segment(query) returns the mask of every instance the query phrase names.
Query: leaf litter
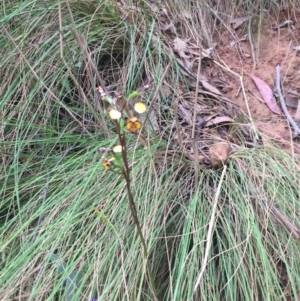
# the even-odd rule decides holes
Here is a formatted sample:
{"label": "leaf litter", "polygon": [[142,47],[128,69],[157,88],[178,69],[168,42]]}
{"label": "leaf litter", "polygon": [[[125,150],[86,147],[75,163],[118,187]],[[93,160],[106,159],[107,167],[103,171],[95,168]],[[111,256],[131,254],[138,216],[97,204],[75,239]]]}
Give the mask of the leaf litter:
{"label": "leaf litter", "polygon": [[[260,76],[253,75],[254,70],[247,70],[247,66],[254,66],[251,62],[253,57],[247,30],[250,18],[255,24],[255,17],[247,16],[232,18],[230,24],[236,36],[234,44],[239,46],[228,49],[231,36],[222,34],[209,45],[203,46],[201,42],[184,34],[172,18],[172,14],[167,11],[160,12],[159,20],[161,31],[154,34],[161,37],[159,41],[164,49],[172,55],[182,69],[182,73],[189,80],[185,83],[180,83],[181,95],[178,100],[177,110],[178,118],[177,130],[180,129],[185,151],[192,153],[193,149],[191,145],[191,130],[194,126],[197,133],[201,133],[197,137],[203,139],[207,146],[205,154],[215,142],[206,140],[205,135],[211,132],[216,136],[227,141],[231,139],[228,130],[232,124],[236,124],[236,119],[245,111],[256,117],[264,114],[270,118],[270,122],[280,123],[280,130],[277,134],[272,136],[287,138],[288,130],[284,130],[286,122],[280,108],[277,103],[272,90],[266,82],[274,82],[274,70],[275,62],[272,66],[272,57],[274,53],[274,45],[260,45],[260,55],[258,59],[261,63],[254,72]],[[241,78],[245,87],[241,90],[241,83],[237,80],[236,75],[241,75],[236,70],[237,66],[245,68],[250,76]],[[245,126],[243,130],[247,145],[255,145],[252,131]],[[270,23],[265,22],[262,34],[262,43],[268,41],[264,29],[276,35],[276,31],[270,27]],[[292,29],[290,21],[279,25],[281,32]],[[274,126],[258,121],[260,126],[264,124],[269,132],[275,132]],[[203,111],[194,110],[196,103],[208,107]],[[283,60],[286,56],[286,45],[283,50],[277,58]],[[288,103],[296,110],[296,100],[294,96]],[[200,120],[205,120],[205,127],[198,126]],[[298,52],[297,48],[290,47],[291,51]],[[259,91],[261,97],[256,96],[254,91]],[[240,55],[235,51],[242,51],[242,61]],[[250,85],[249,77],[255,84]],[[264,103],[257,102],[262,97]],[[188,110],[186,103],[192,104]],[[270,66],[266,69],[267,59]],[[223,56],[228,51],[228,58]],[[172,87],[174,83],[166,83]],[[160,123],[160,127],[168,127]],[[288,87],[297,90],[295,86]],[[256,41],[252,38],[251,43]],[[198,90],[198,95],[194,94]],[[196,113],[196,123],[194,118]],[[247,101],[249,106],[247,110]],[[298,44],[292,46],[297,47]],[[200,70],[198,67],[200,62]]]}
{"label": "leaf litter", "polygon": [[[231,70],[241,77],[244,88],[242,89],[239,81],[235,78],[228,79],[232,90],[228,89],[226,97],[240,106],[243,111],[251,114],[251,119],[255,121],[258,130],[263,134],[276,141],[276,144],[289,153],[293,153],[300,154],[300,148],[299,137],[295,138],[288,123],[286,115],[282,113],[281,105],[276,90],[272,91],[275,86],[275,81],[276,75],[275,68],[279,63],[282,67],[282,90],[288,110],[295,121],[298,120],[297,109],[300,115],[300,80],[299,76],[300,56],[300,47],[298,38],[300,34],[299,11],[292,16],[285,11],[281,11],[279,16],[274,23],[274,18],[265,11],[260,24],[258,18],[253,16],[251,24],[252,32],[252,40],[250,40],[251,31],[244,26],[239,25],[243,20],[233,16],[231,23],[232,30],[225,29],[220,32],[219,39],[218,56],[221,62]],[[260,80],[264,82],[267,88],[259,87],[261,82],[257,83]],[[235,41],[231,43],[233,32],[236,36]],[[253,51],[256,59],[256,67],[253,61]],[[259,40],[257,37],[257,30],[259,30]],[[245,19],[244,23],[249,23]],[[241,55],[243,54],[252,54],[252,55]],[[269,24],[276,25],[272,27]],[[237,26],[236,30],[233,26]]]}
{"label": "leaf litter", "polygon": [[251,77],[255,83],[261,95],[265,102],[272,112],[277,113],[275,114],[280,114],[282,113],[279,107],[276,102],[275,98],[271,89],[264,81],[257,77],[253,75],[251,75]]}

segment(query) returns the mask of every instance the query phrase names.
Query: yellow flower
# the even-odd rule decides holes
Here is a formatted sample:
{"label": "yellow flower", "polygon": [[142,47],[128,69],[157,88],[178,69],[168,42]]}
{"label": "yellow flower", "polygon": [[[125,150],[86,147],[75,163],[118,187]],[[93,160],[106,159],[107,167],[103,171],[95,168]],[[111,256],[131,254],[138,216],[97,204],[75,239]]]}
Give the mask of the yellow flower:
{"label": "yellow flower", "polygon": [[118,145],[114,147],[113,150],[114,153],[121,153],[122,151],[122,146],[120,145]]}
{"label": "yellow flower", "polygon": [[103,164],[104,169],[107,169],[111,167],[112,165],[113,160],[115,160],[115,158],[106,159],[105,157]]}
{"label": "yellow flower", "polygon": [[109,111],[109,115],[112,120],[116,120],[121,118],[122,115],[121,112],[117,111],[119,110],[112,109]]}
{"label": "yellow flower", "polygon": [[130,132],[135,133],[140,129],[141,129],[142,125],[139,119],[135,117],[131,117],[133,118],[128,119],[127,124],[127,128]]}
{"label": "yellow flower", "polygon": [[145,112],[146,110],[146,105],[144,103],[140,102],[136,102],[134,106],[134,110],[138,113],[141,114]]}

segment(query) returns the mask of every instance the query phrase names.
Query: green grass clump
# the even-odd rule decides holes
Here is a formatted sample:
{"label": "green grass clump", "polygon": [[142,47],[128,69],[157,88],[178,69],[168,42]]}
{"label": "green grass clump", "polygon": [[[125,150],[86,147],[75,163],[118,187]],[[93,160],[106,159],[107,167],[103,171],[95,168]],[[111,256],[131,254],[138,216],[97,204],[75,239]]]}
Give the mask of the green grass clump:
{"label": "green grass clump", "polygon": [[[171,44],[170,33],[162,27],[162,11],[169,11],[168,17],[176,26],[178,36],[198,37],[210,45],[214,36],[236,11],[254,12],[256,7],[279,11],[279,4],[262,1],[233,1],[213,7],[211,1],[172,1],[161,5],[144,2],[138,3],[138,8],[126,1],[67,1],[62,3],[34,0],[17,3],[4,3],[0,11],[1,37],[0,88],[1,92],[0,113],[1,128],[0,217],[1,237],[0,300],[155,300],[146,273],[146,259],[128,205],[125,181],[121,175],[104,170],[100,148],[118,145],[117,133],[95,88],[104,83],[109,94],[126,94],[153,79],[153,86],[145,93],[144,100],[153,109],[164,134],[159,134],[150,127],[145,127],[146,146],[133,136],[128,141],[131,185],[144,237],[147,243],[151,268],[156,283],[158,300],[285,300],[289,297],[296,299],[300,291],[299,282],[300,258],[298,217],[300,212],[299,179],[299,155],[290,156],[276,146],[248,148],[240,143],[220,171],[188,161],[182,150],[182,145],[173,139],[175,124],[174,104],[182,97],[182,86],[189,84],[189,79],[170,51]],[[288,9],[296,9],[299,3],[290,1]],[[172,93],[165,92],[167,83]],[[217,22],[216,11],[222,22]],[[214,106],[218,102],[210,99]]]}

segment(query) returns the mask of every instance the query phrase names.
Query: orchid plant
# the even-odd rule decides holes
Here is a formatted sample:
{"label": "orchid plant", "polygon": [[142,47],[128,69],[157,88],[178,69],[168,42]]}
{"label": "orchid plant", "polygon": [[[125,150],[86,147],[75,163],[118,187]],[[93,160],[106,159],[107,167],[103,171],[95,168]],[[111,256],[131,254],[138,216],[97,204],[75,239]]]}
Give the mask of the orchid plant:
{"label": "orchid plant", "polygon": [[103,165],[104,169],[123,175],[126,183],[127,194],[132,217],[139,235],[143,249],[143,253],[146,263],[146,267],[152,292],[154,296],[155,300],[157,300],[156,288],[154,279],[149,260],[149,255],[146,242],[143,234],[141,225],[139,221],[133,194],[131,188],[131,184],[130,169],[128,159],[128,153],[126,137],[127,134],[141,134],[143,124],[139,116],[147,111],[147,106],[141,101],[135,102],[133,108],[135,116],[131,116],[129,108],[129,102],[135,98],[141,96],[141,93],[146,90],[151,86],[152,82],[150,82],[137,90],[130,93],[126,98],[121,96],[121,102],[118,106],[118,99],[110,96],[105,92],[102,87],[98,87],[97,90],[100,94],[102,100],[108,107],[107,112],[110,119],[114,121],[120,143],[112,148],[100,148],[99,152],[104,154],[103,161]]}

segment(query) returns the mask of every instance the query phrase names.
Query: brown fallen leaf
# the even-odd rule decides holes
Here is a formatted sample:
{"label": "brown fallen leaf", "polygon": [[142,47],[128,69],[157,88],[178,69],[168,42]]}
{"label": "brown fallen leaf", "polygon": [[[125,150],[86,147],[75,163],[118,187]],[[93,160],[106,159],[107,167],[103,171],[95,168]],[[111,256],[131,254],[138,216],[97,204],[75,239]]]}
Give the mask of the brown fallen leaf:
{"label": "brown fallen leaf", "polygon": [[236,29],[241,26],[244,22],[249,20],[252,17],[239,17],[241,18],[236,18],[231,20],[230,23],[231,25],[232,23],[233,28]]}
{"label": "brown fallen leaf", "polygon": [[187,43],[183,40],[177,37],[173,40],[173,49],[178,53],[181,58],[185,58],[188,56],[185,54],[185,50],[189,47],[187,47]]}
{"label": "brown fallen leaf", "polygon": [[287,20],[277,25],[272,27],[273,30],[277,30],[281,28],[286,27],[293,24],[293,21],[291,20]]}
{"label": "brown fallen leaf", "polygon": [[233,122],[233,119],[227,116],[222,116],[209,120],[211,121],[206,122],[205,126],[209,127],[210,126],[216,125],[222,123],[226,123],[230,122],[229,123]]}
{"label": "brown fallen leaf", "polygon": [[[173,41],[173,48],[174,52],[177,52],[180,58],[176,58],[180,65],[184,67],[189,72],[191,72],[193,68],[194,60],[190,59],[194,56],[189,55],[192,53],[188,47],[187,42],[177,37]],[[200,54],[198,53],[197,53],[198,55]]]}
{"label": "brown fallen leaf", "polygon": [[273,93],[271,89],[264,81],[257,77],[253,75],[250,75],[253,80],[255,83],[263,99],[271,111],[277,114],[281,114],[281,111],[279,107],[276,102],[275,97],[274,99]]}
{"label": "brown fallen leaf", "polygon": [[222,93],[215,87],[210,84],[206,81],[203,81],[202,79],[201,83],[204,89],[209,91],[218,95],[222,95]]}
{"label": "brown fallen leaf", "polygon": [[211,163],[214,168],[218,168],[222,166],[225,162],[230,154],[231,150],[232,150],[230,144],[226,142],[218,142],[216,143],[210,147],[209,151],[209,155]]}
{"label": "brown fallen leaf", "polygon": [[182,60],[178,58],[176,58],[176,60],[178,63],[188,75],[192,76],[193,78],[197,78],[197,76],[189,69],[192,69],[193,65],[193,62],[195,62],[187,59],[188,58],[183,58]]}
{"label": "brown fallen leaf", "polygon": [[220,77],[218,76],[216,76],[210,79],[210,83],[216,87],[220,90],[221,90],[222,93],[227,93],[229,91],[233,90],[233,89],[230,84],[225,81]]}

